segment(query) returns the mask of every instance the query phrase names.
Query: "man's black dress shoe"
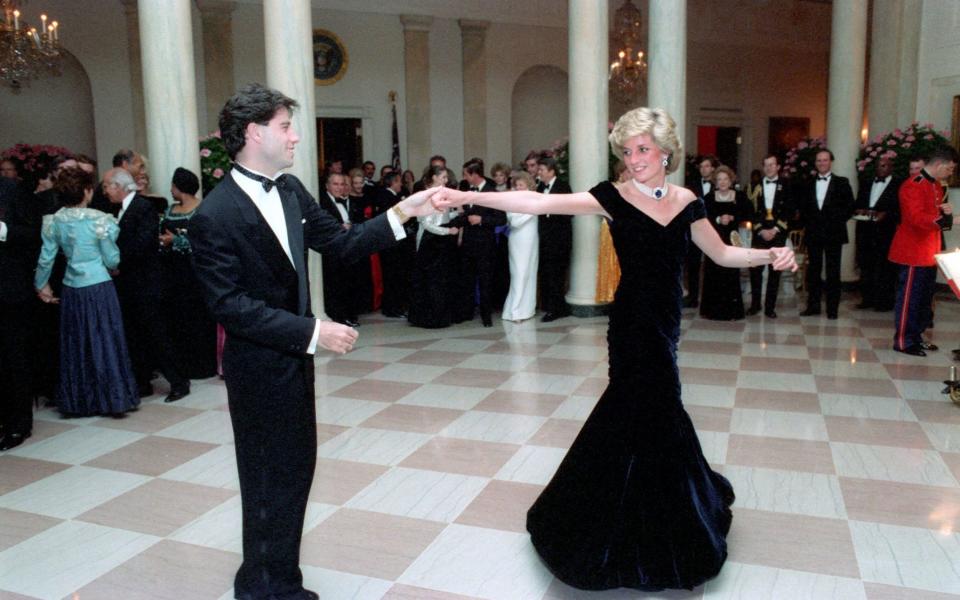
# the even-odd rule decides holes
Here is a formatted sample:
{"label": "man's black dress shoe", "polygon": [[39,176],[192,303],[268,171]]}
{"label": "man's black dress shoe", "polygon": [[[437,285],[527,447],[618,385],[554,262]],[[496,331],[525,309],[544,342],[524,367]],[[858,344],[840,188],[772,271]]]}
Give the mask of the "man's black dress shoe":
{"label": "man's black dress shoe", "polygon": [[21,433],[23,432],[11,432],[4,435],[0,439],[0,451],[4,451],[12,449],[22,444],[25,440],[31,436],[31,432]]}
{"label": "man's black dress shoe", "polygon": [[772,319],[776,319],[777,318],[777,314],[774,309],[769,309],[764,311],[765,316],[768,318]]}
{"label": "man's black dress shoe", "polygon": [[838,318],[838,314],[834,312],[828,312],[827,315],[827,319],[832,320],[837,320]]}
{"label": "man's black dress shoe", "polygon": [[761,309],[760,308],[759,306],[752,306],[745,312],[746,316],[751,316],[759,313]]}
{"label": "man's black dress shoe", "polygon": [[185,397],[190,394],[190,388],[189,383],[188,385],[179,387],[172,388],[170,392],[164,400],[165,403],[169,403],[174,402]]}
{"label": "man's black dress shoe", "polygon": [[800,313],[800,316],[815,316],[821,314],[821,312],[819,308],[808,307],[808,308]]}
{"label": "man's black dress shoe", "polygon": [[895,351],[914,356],[925,357],[927,353],[918,345],[914,345],[901,350],[896,348],[894,348]]}
{"label": "man's black dress shoe", "polygon": [[927,351],[936,351],[940,348],[935,344],[923,341],[919,345],[921,349]]}

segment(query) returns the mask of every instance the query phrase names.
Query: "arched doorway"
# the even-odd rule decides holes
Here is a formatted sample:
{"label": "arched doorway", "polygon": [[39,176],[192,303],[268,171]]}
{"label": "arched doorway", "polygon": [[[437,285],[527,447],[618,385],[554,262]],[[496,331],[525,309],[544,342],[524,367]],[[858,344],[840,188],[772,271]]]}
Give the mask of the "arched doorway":
{"label": "arched doorway", "polygon": [[519,164],[531,149],[547,149],[556,141],[568,137],[569,118],[568,77],[566,72],[558,67],[545,65],[536,65],[523,72],[517,80],[512,91],[511,102],[512,107],[511,142],[513,165]]}
{"label": "arched doorway", "polygon": [[0,148],[6,148],[18,142],[63,146],[76,153],[82,153],[95,157],[96,153],[93,100],[89,77],[80,62],[70,53],[64,50],[61,76],[46,76],[31,81],[17,93],[8,88],[0,89],[0,122],[4,123],[0,130]]}

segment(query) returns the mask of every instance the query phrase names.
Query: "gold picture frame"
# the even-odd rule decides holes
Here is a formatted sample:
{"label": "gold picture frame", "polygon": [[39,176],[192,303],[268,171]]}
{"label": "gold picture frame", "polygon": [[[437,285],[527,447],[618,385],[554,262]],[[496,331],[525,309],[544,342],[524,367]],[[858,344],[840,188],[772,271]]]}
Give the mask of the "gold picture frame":
{"label": "gold picture frame", "polygon": [[322,29],[314,29],[312,38],[313,50],[313,66],[316,85],[332,85],[341,79],[347,70],[349,59],[346,48],[338,36],[332,32]]}

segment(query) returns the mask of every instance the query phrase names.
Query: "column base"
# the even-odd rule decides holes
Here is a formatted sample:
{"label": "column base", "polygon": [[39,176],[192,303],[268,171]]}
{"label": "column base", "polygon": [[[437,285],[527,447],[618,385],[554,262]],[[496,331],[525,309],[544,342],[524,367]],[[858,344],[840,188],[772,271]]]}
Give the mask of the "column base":
{"label": "column base", "polygon": [[568,304],[571,312],[572,316],[579,318],[588,318],[608,315],[612,304],[580,305]]}

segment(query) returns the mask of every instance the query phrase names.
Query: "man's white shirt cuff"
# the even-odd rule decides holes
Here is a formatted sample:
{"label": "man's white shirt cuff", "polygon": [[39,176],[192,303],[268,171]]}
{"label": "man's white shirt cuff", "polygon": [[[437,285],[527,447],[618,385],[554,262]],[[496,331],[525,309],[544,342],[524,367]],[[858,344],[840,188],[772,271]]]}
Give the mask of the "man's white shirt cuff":
{"label": "man's white shirt cuff", "polygon": [[315,328],[311,340],[309,344],[306,352],[307,354],[314,355],[316,352],[320,330],[321,321],[318,318],[315,322]]}
{"label": "man's white shirt cuff", "polygon": [[5,223],[1,221],[0,222],[0,242],[5,242],[7,237],[7,227]]}
{"label": "man's white shirt cuff", "polygon": [[387,218],[396,240],[401,240],[406,238],[406,232],[402,224],[399,219],[399,216],[392,210],[387,210]]}

